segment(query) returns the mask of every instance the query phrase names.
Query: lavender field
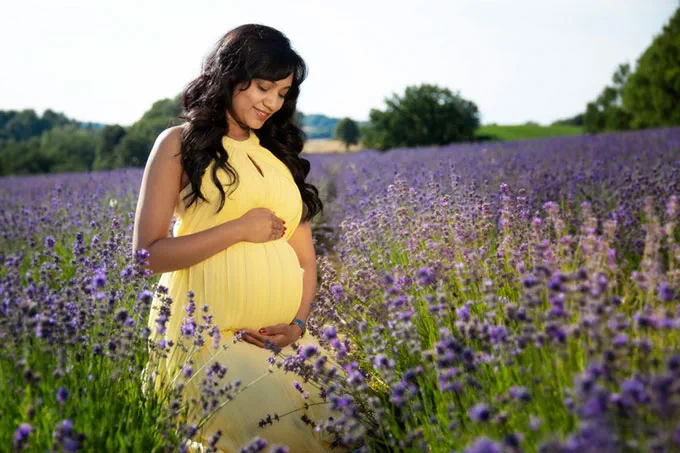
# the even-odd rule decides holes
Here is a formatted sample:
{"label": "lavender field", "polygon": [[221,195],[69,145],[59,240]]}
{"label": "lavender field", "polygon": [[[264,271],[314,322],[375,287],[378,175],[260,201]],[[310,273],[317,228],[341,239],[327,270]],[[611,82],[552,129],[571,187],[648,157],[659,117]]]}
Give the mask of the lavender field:
{"label": "lavender field", "polygon": [[[322,394],[336,415],[333,420],[306,420],[320,429],[336,433],[338,440],[359,451],[504,452],[680,452],[680,228],[678,222],[680,187],[680,127],[644,131],[378,152],[370,149],[349,155],[306,155],[312,164],[311,180],[319,187],[326,208],[315,224],[320,283],[307,328],[325,348],[290,348],[272,352],[271,369],[299,374],[301,407],[308,393]],[[147,392],[154,378],[153,363],[169,345],[149,343],[146,322],[156,277],[144,273],[144,255],[131,255],[133,220],[142,169],[1,179],[0,306],[0,441],[3,451],[186,451],[186,443],[201,427],[184,423],[188,404],[182,397],[182,385],[201,370],[181,369],[165,393]],[[231,398],[247,397],[248,386],[226,362],[203,374],[214,390],[204,396],[205,415]],[[180,340],[190,346],[219,341],[211,332],[209,307],[187,307],[187,321],[196,325]],[[255,438],[243,451],[289,451]],[[263,431],[279,417],[299,414],[269,414],[261,407]]]}

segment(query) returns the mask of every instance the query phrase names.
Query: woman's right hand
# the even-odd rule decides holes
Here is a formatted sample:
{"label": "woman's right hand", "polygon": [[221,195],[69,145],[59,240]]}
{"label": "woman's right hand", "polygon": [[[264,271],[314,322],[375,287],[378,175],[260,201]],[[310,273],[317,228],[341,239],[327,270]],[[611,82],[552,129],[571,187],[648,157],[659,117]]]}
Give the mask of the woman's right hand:
{"label": "woman's right hand", "polygon": [[237,220],[243,225],[243,241],[259,243],[278,239],[284,236],[286,229],[285,222],[274,214],[274,212],[266,208],[252,208]]}

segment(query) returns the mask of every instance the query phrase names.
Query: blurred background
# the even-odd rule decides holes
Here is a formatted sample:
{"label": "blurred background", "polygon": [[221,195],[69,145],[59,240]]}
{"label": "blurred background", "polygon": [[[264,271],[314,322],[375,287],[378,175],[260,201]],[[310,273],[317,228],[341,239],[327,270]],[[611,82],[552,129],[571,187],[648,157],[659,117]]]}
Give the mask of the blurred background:
{"label": "blurred background", "polygon": [[680,125],[680,19],[677,0],[468,1],[380,2],[347,1],[336,4],[309,1],[252,3],[228,1],[100,2],[70,1],[51,2],[31,0],[5,5],[0,23],[4,68],[0,73],[0,175],[90,171],[144,166],[156,135],[171,124],[179,109],[179,93],[200,71],[201,60],[226,31],[245,23],[262,23],[282,30],[308,64],[309,72],[298,103],[299,121],[307,136],[304,153],[350,152],[368,148],[382,150],[463,142],[511,140]]}

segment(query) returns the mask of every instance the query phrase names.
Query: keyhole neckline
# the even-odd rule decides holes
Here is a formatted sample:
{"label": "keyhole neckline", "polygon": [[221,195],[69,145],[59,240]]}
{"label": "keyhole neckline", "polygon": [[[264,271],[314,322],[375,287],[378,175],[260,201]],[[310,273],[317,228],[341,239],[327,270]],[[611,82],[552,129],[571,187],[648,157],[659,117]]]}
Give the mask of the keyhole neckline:
{"label": "keyhole neckline", "polygon": [[255,161],[249,153],[246,153],[247,157],[254,166],[259,175],[263,178],[265,177],[263,173],[262,167]]}

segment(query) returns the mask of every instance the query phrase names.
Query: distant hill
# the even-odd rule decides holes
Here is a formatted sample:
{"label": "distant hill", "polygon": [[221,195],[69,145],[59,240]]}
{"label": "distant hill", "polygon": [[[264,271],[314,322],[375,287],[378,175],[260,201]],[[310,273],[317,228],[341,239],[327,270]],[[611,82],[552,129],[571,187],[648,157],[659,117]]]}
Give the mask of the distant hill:
{"label": "distant hill", "polygon": [[[332,118],[322,114],[304,114],[302,121],[302,127],[308,139],[333,139],[334,131],[337,124],[342,118]],[[369,124],[369,122],[356,122],[360,126]]]}

